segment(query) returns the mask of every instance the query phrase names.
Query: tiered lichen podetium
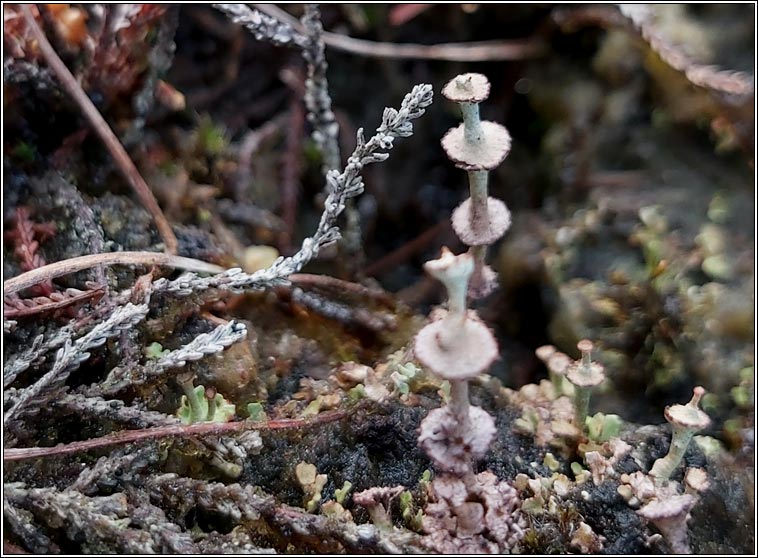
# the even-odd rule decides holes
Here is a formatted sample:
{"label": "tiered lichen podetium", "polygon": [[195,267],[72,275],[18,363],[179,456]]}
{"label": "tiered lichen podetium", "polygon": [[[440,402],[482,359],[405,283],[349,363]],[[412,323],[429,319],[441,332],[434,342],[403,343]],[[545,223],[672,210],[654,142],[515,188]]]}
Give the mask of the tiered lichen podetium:
{"label": "tiered lichen podetium", "polygon": [[444,86],[442,95],[460,105],[463,121],[458,127],[450,129],[440,141],[448,157],[458,167],[468,172],[470,195],[454,212],[452,218],[453,228],[460,239],[469,246],[474,258],[475,266],[468,293],[471,298],[481,298],[491,293],[496,285],[495,273],[485,262],[487,247],[503,236],[511,224],[510,212],[501,200],[488,196],[488,173],[501,164],[510,150],[511,138],[506,128],[495,122],[481,121],[478,104],[489,96],[490,84],[486,76],[474,72],[457,76]]}
{"label": "tiered lichen podetium", "polygon": [[430,412],[421,424],[419,443],[439,469],[464,477],[473,475],[472,460],[482,458],[495,434],[494,420],[485,410],[469,405],[468,384],[469,380],[486,371],[498,355],[497,343],[491,331],[479,319],[473,310],[467,310],[466,295],[470,278],[474,268],[473,257],[469,254],[456,255],[443,247],[441,258],[425,263],[425,271],[445,285],[448,293],[448,311],[444,317],[429,324],[420,331],[415,338],[414,353],[423,366],[438,376],[450,382],[450,404]]}
{"label": "tiered lichen podetium", "polygon": [[438,376],[449,381],[451,386],[449,404],[429,412],[419,428],[419,444],[431,459],[439,473],[432,483],[429,499],[422,516],[422,526],[427,535],[423,541],[434,551],[441,554],[498,553],[514,551],[524,535],[526,522],[520,511],[521,503],[518,493],[507,481],[500,480],[490,471],[474,473],[474,462],[484,456],[496,432],[494,418],[481,407],[470,405],[468,382],[487,370],[498,355],[497,343],[492,333],[473,310],[467,310],[466,301],[469,280],[474,269],[473,255],[467,253],[456,256],[443,247],[441,258],[425,263],[426,271],[445,285],[448,293],[448,311],[444,316],[423,328],[415,338],[414,353],[423,366]]}

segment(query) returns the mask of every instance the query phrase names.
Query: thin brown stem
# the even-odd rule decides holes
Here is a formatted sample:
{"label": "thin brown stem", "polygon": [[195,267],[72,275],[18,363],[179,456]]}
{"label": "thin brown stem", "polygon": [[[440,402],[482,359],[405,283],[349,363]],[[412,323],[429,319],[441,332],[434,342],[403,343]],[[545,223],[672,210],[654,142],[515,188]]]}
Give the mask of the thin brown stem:
{"label": "thin brown stem", "polygon": [[179,424],[136,430],[121,431],[97,438],[49,447],[11,448],[3,450],[3,461],[15,461],[45,457],[68,455],[109,446],[169,437],[215,435],[252,430],[276,430],[302,428],[317,424],[328,423],[342,419],[347,415],[347,411],[332,411],[322,413],[311,419],[285,419],[271,420],[266,423],[247,421],[220,423],[199,423],[187,425]]}
{"label": "thin brown stem", "polygon": [[[445,43],[433,45],[425,45],[408,43],[400,44],[362,40],[331,32],[323,32],[324,43],[330,47],[355,54],[376,58],[440,60],[466,62],[501,60],[519,60],[541,56],[546,50],[546,44],[538,39],[527,39],[503,41],[484,41],[464,43]],[[304,29],[298,20],[280,8],[272,4],[254,4],[255,9],[290,25],[302,33]]]}
{"label": "thin brown stem", "polygon": [[222,267],[199,260],[157,252],[115,252],[80,256],[57,262],[26,272],[7,280],[3,284],[3,292],[4,296],[14,293],[49,279],[95,267],[101,265],[159,265],[183,269],[196,272],[209,273],[219,273],[226,270]]}
{"label": "thin brown stem", "polygon": [[342,280],[331,276],[314,274],[298,273],[289,276],[288,279],[295,285],[302,287],[316,287],[338,292],[345,292],[373,299],[389,307],[394,308],[395,304],[391,295],[385,291],[379,288],[368,287],[361,284]]}
{"label": "thin brown stem", "polygon": [[437,238],[437,236],[450,229],[450,219],[446,218],[396,249],[378,260],[371,263],[362,270],[361,274],[367,276],[376,276],[396,267],[417,253],[425,249],[427,245]]}
{"label": "thin brown stem", "polygon": [[163,240],[167,253],[176,254],[178,250],[178,241],[153,194],[117,137],[76,79],[60,58],[35,20],[28,6],[20,5],[29,27],[47,63],[59,79],[63,87],[76,102],[113,157],[116,164],[146,210],[150,213]]}

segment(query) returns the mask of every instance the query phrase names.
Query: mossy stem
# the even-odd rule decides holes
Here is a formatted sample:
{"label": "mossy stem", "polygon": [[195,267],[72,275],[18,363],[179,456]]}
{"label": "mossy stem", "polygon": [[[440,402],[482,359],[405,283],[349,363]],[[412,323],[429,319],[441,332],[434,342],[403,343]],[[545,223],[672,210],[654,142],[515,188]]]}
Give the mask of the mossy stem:
{"label": "mossy stem", "polygon": [[674,470],[678,467],[682,460],[692,438],[696,431],[692,429],[686,428],[676,425],[672,425],[672,437],[670,447],[667,455],[656,460],[650,471],[650,475],[653,476],[656,482],[660,483],[669,479]]}
{"label": "mossy stem", "polygon": [[461,102],[460,104],[462,116],[464,123],[464,140],[468,143],[477,143],[481,140],[483,135],[478,103]]}

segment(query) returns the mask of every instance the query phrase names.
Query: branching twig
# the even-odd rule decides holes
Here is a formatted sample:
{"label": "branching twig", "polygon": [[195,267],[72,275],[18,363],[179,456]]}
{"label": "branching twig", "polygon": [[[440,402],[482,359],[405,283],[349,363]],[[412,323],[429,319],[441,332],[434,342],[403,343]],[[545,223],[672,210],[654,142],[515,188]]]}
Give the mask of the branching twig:
{"label": "branching twig", "polygon": [[323,275],[300,273],[290,275],[289,279],[294,285],[302,287],[314,287],[341,293],[345,292],[373,299],[393,309],[395,305],[392,295],[380,288],[369,287],[358,283],[343,280],[327,275]]}
{"label": "branching twig", "polygon": [[395,330],[397,326],[397,322],[393,316],[338,302],[325,298],[314,293],[308,293],[299,288],[293,288],[290,292],[290,297],[292,302],[307,308],[320,315],[349,327],[360,327],[377,333]]}
{"label": "branching twig", "polygon": [[395,138],[408,137],[413,133],[412,121],[423,114],[432,101],[432,89],[430,85],[416,85],[405,97],[399,110],[386,108],[383,115],[382,122],[375,135],[366,142],[361,128],[357,134],[357,145],[342,173],[334,169],[327,174],[327,195],[318,228],[312,236],[304,239],[300,250],[291,257],[277,259],[269,268],[248,275],[237,267],[212,277],[202,278],[192,273],[185,274],[174,280],[159,279],[154,284],[154,290],[166,292],[179,296],[188,296],[194,292],[212,288],[218,288],[238,292],[246,290],[258,290],[282,284],[286,277],[301,270],[303,266],[316,257],[321,249],[340,238],[339,229],[336,225],[337,219],[344,210],[346,201],[362,193],[364,186],[361,175],[364,165],[386,160],[390,155],[383,151],[391,149]]}
{"label": "branching twig", "polygon": [[233,4],[217,3],[212,6],[226,14],[232,21],[245,27],[259,40],[265,40],[277,46],[294,45],[304,49],[307,45],[309,39],[301,32],[295,31],[292,26],[266,14],[242,4]]}
{"label": "branching twig", "polygon": [[[50,540],[33,522],[32,514],[28,511],[19,509],[10,502],[6,496],[3,500],[3,517],[14,534],[23,541],[27,548],[33,552],[41,554],[60,553],[59,547]],[[6,554],[4,535],[4,552]]]}
{"label": "branching twig", "polygon": [[73,411],[85,416],[104,418],[106,420],[137,428],[147,428],[179,423],[179,418],[154,411],[143,410],[136,407],[128,406],[122,401],[117,399],[107,400],[100,397],[90,397],[76,393],[71,393],[65,395],[55,402],[54,405],[68,411]]}
{"label": "branching twig", "polygon": [[[446,43],[434,45],[406,44],[387,43],[358,39],[330,32],[324,32],[323,38],[326,45],[339,50],[375,58],[444,60],[448,61],[471,62],[502,60],[519,60],[538,57],[544,54],[547,49],[546,43],[538,39],[526,39],[506,41],[485,41],[462,43]],[[285,11],[272,4],[254,4],[255,8],[281,22],[289,24],[296,32],[305,32],[299,22]]]}
{"label": "branching twig", "polygon": [[301,22],[308,39],[308,43],[302,54],[308,65],[308,74],[305,84],[305,102],[308,112],[308,121],[313,125],[313,132],[312,137],[322,154],[322,170],[325,175],[329,170],[338,168],[340,164],[340,156],[338,140],[339,127],[332,109],[332,101],[329,93],[326,72],[328,67],[324,53],[323,30],[320,17],[320,12],[316,4],[305,4]]}
{"label": "branching twig", "polygon": [[73,329],[69,326],[65,326],[46,338],[42,335],[37,336],[30,347],[15,356],[8,359],[3,370],[3,389],[7,388],[15,379],[18,375],[29,367],[34,362],[38,360],[47,352],[58,348],[63,345],[65,341],[73,336]]}
{"label": "branching twig", "polygon": [[14,294],[4,297],[4,312],[5,318],[12,318],[27,317],[36,314],[55,311],[74,305],[89,299],[102,297],[104,291],[104,287],[99,287],[84,291],[73,288],[69,288],[61,292],[52,292],[47,296],[36,297],[29,299],[23,299]]}
{"label": "branching twig", "polygon": [[639,4],[622,4],[619,9],[624,16],[629,19],[653,51],[667,64],[674,69],[682,73],[692,83],[707,90],[717,93],[734,96],[743,101],[748,99],[754,95],[754,76],[741,72],[722,70],[718,66],[701,64],[694,60],[669,40],[657,27],[654,6]]}
{"label": "branching twig", "polygon": [[33,385],[20,392],[13,407],[5,412],[4,419],[4,425],[8,425],[10,421],[22,414],[37,413],[46,395],[64,383],[70,373],[90,357],[89,351],[105,343],[106,340],[123,330],[133,326],[144,318],[148,311],[147,304],[134,305],[128,302],[125,306],[118,307],[106,320],[96,325],[87,333],[72,343],[69,338],[58,352],[53,367]]}
{"label": "branching twig", "polygon": [[114,368],[104,382],[100,385],[93,387],[87,395],[113,395],[126,388],[142,385],[154,378],[161,376],[168,370],[174,368],[180,368],[186,365],[187,361],[195,361],[207,356],[217,353],[244,338],[248,334],[245,325],[232,320],[216,327],[213,331],[199,335],[186,345],[165,354],[156,361],[152,361],[143,366],[126,369],[121,367]]}
{"label": "branching twig", "polygon": [[108,253],[94,254],[76,257],[49,264],[6,280],[3,284],[3,294],[6,296],[46,280],[102,265],[142,265],[149,266],[158,265],[183,269],[204,273],[219,273],[225,270],[222,267],[199,260],[157,252],[114,252]]}
{"label": "branching twig", "polygon": [[199,423],[188,425],[172,425],[141,430],[131,430],[114,433],[98,438],[49,447],[11,448],[4,449],[3,456],[3,461],[15,461],[45,457],[68,455],[114,445],[178,436],[182,437],[193,436],[216,435],[233,432],[241,432],[247,430],[277,430],[303,428],[316,424],[321,424],[339,420],[348,414],[344,411],[328,411],[319,414],[314,419],[284,419],[272,420],[265,423],[248,421],[221,423]]}
{"label": "branching twig", "polygon": [[[14,242],[14,253],[19,261],[20,268],[24,271],[30,271],[44,266],[46,262],[38,252],[39,241],[55,234],[55,226],[50,224],[43,225],[37,224],[31,221],[28,209],[24,207],[17,207],[16,212],[14,228],[6,233],[6,237]],[[55,291],[50,279],[35,285],[35,294],[46,297]]]}
{"label": "branching twig", "polygon": [[[280,195],[282,210],[281,214],[285,227],[282,246],[285,251],[290,252],[292,245],[292,241],[296,223],[300,189],[300,183],[303,166],[302,145],[305,115],[300,100],[293,93],[290,103],[290,116],[285,135],[285,149],[281,159],[282,165]],[[301,72],[297,72],[298,79],[302,80]]]}
{"label": "branching twig", "polygon": [[60,81],[62,86],[76,102],[111,154],[119,169],[135,192],[143,205],[152,217],[169,253],[176,254],[178,249],[178,242],[171,228],[153,194],[117,137],[73,75],[59,57],[35,20],[28,6],[22,5],[20,7],[31,31],[34,36],[45,59]]}

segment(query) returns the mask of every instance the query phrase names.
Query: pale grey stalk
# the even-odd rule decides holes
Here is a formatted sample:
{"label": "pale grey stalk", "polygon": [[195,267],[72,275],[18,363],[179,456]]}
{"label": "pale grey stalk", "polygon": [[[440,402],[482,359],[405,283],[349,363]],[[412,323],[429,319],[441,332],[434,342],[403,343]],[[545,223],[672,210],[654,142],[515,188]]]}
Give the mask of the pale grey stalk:
{"label": "pale grey stalk", "polygon": [[672,437],[668,453],[663,457],[656,460],[649,474],[659,482],[668,480],[681,462],[696,431],[676,425],[672,425]]}
{"label": "pale grey stalk", "polygon": [[122,401],[117,399],[109,400],[99,397],[72,393],[63,396],[55,402],[56,407],[61,407],[81,414],[79,415],[100,417],[113,422],[124,424],[140,429],[178,423],[181,421],[177,417],[154,411],[150,411],[127,405]]}
{"label": "pale grey stalk", "polygon": [[185,366],[187,361],[196,361],[206,356],[220,352],[232,344],[246,337],[247,330],[245,325],[234,321],[216,327],[212,332],[200,334],[187,344],[162,356],[154,365],[155,369],[163,370]]}
{"label": "pale grey stalk", "polygon": [[245,27],[259,40],[266,40],[278,46],[296,45],[301,48],[306,48],[309,39],[289,25],[249,7],[243,4],[227,4],[217,3],[212,6],[227,15],[232,21]]}
{"label": "pale grey stalk", "polygon": [[303,266],[316,257],[321,249],[339,239],[341,234],[335,222],[344,210],[347,200],[362,194],[364,187],[361,175],[364,165],[385,161],[390,155],[382,151],[392,149],[394,138],[411,136],[413,132],[412,120],[421,117],[432,101],[433,94],[431,85],[422,84],[415,86],[405,97],[399,110],[385,108],[381,124],[374,135],[367,142],[364,138],[363,129],[358,130],[356,147],[342,172],[332,169],[326,175],[326,187],[327,195],[318,228],[312,236],[305,238],[299,251],[290,257],[277,259],[269,268],[248,275],[237,267],[210,277],[200,277],[194,273],[187,273],[172,281],[160,279],[153,283],[154,291],[169,293],[178,296],[188,296],[194,292],[215,288],[238,292],[249,290],[260,290],[285,283],[286,277],[301,270]]}
{"label": "pale grey stalk", "polygon": [[460,102],[462,116],[464,123],[464,138],[467,143],[478,143],[482,138],[482,129],[479,108],[479,103]]}
{"label": "pale grey stalk", "polygon": [[[592,389],[589,387],[575,386],[574,401],[576,423],[582,432],[586,432],[586,421]],[[590,351],[583,351],[580,368],[581,373],[586,376],[591,373],[592,364]]]}
{"label": "pale grey stalk", "polygon": [[[488,207],[488,178],[489,172],[485,170],[478,170],[476,171],[468,171],[471,202],[470,208],[471,214],[471,221],[478,228],[478,232],[483,233],[488,230],[490,225]],[[483,264],[483,262],[476,261],[479,264]]]}
{"label": "pale grey stalk", "polygon": [[144,319],[149,309],[147,304],[135,305],[128,302],[125,306],[117,307],[106,320],[96,325],[87,333],[73,342],[69,338],[57,353],[55,362],[51,370],[44,375],[33,385],[19,393],[12,408],[6,411],[4,418],[4,426],[8,424],[11,420],[23,414],[35,413],[39,410],[39,406],[44,402],[45,392],[49,392],[64,383],[71,372],[77,368],[90,357],[89,351],[105,343],[107,339],[116,335],[121,331],[132,327]]}
{"label": "pale grey stalk", "polygon": [[458,423],[458,432],[465,433],[469,431],[471,427],[470,414],[469,385],[467,380],[450,380],[451,390],[450,408]]}
{"label": "pale grey stalk", "polygon": [[73,328],[66,326],[59,329],[47,338],[42,335],[37,336],[32,343],[32,346],[18,354],[9,358],[4,367],[3,374],[3,387],[6,388],[11,384],[19,374],[29,368],[30,365],[41,358],[44,354],[63,345],[66,340],[72,338],[74,334]]}
{"label": "pale grey stalk", "polygon": [[313,127],[312,137],[322,154],[322,171],[325,175],[329,170],[336,169],[340,166],[340,157],[338,139],[339,127],[332,109],[332,101],[329,92],[326,74],[328,66],[325,56],[325,46],[323,40],[323,28],[321,22],[319,9],[317,4],[305,4],[301,22],[307,34],[308,44],[302,51],[302,55],[308,65],[308,76],[305,83],[305,95],[304,99],[308,114],[307,118]]}

